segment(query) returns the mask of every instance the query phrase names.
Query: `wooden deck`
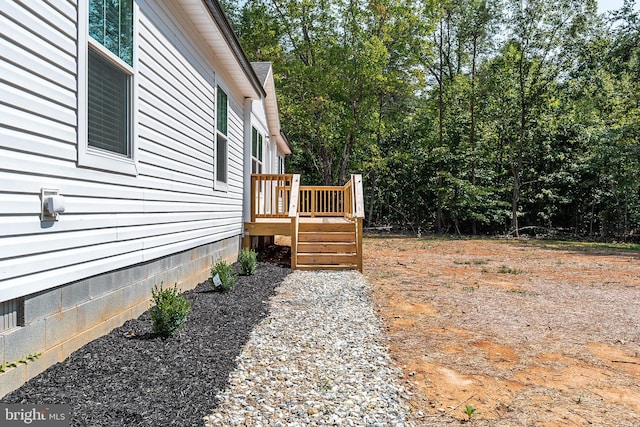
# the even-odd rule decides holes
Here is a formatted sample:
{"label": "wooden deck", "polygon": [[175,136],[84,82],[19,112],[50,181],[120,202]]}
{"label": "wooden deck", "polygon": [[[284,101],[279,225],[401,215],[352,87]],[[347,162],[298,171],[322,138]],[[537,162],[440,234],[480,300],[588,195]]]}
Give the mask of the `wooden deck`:
{"label": "wooden deck", "polygon": [[[277,235],[292,236],[291,218],[256,218],[255,222],[245,222],[245,231],[251,236],[273,236]],[[338,217],[299,217],[299,224],[353,224],[353,221]]]}
{"label": "wooden deck", "polygon": [[362,180],[360,175],[353,175],[345,186],[330,187],[324,186],[299,186],[299,175],[273,175],[255,174],[251,180],[251,220],[245,223],[245,237],[243,245],[248,246],[252,236],[273,236],[278,235],[291,236],[292,257],[291,262],[292,269],[357,269],[362,272],[362,225],[364,214],[364,206],[362,194]]}

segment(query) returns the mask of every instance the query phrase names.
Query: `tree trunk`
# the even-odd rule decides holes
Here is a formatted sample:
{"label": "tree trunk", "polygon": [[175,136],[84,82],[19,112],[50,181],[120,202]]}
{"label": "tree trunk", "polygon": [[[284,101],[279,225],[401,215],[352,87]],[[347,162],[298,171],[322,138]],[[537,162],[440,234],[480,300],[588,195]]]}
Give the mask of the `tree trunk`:
{"label": "tree trunk", "polygon": [[374,208],[375,198],[375,193],[377,182],[377,175],[374,169],[370,178],[369,182],[370,186],[369,207],[369,212],[366,219],[367,221],[367,226],[372,226]]}
{"label": "tree trunk", "polygon": [[339,175],[337,185],[344,185],[346,182],[347,168],[351,150],[355,142],[355,135],[351,132],[350,132],[348,140],[343,149],[342,158],[340,166]]}
{"label": "tree trunk", "polygon": [[332,165],[329,153],[328,152],[324,143],[320,141],[319,148],[319,152],[322,162],[322,172],[321,170],[324,185],[328,186],[332,185]]}
{"label": "tree trunk", "polygon": [[523,167],[524,145],[528,120],[527,116],[526,81],[524,62],[524,53],[521,52],[521,57],[519,63],[519,92],[520,112],[519,135],[518,135],[516,159],[511,158],[513,178],[512,215],[511,226],[515,236],[519,238],[519,224],[517,215],[518,211],[519,203],[521,180],[521,175]]}
{"label": "tree trunk", "polygon": [[519,192],[520,183],[518,174],[514,173],[514,178],[512,200],[512,211],[511,228],[515,236],[519,238],[519,227],[517,214],[518,210]]}
{"label": "tree trunk", "polygon": [[[471,81],[470,117],[470,141],[472,153],[471,154],[471,183],[474,188],[476,184],[476,151],[475,128],[475,88],[476,66],[478,36],[474,34],[472,42],[472,58]],[[472,234],[477,236],[477,222],[474,217],[472,220]]]}
{"label": "tree trunk", "polygon": [[[438,120],[439,132],[439,146],[443,147],[443,117],[444,113],[443,84],[443,70],[444,66],[443,61],[443,38],[444,34],[443,27],[443,20],[441,20],[439,27],[440,40],[439,41],[439,77],[438,81],[439,87],[439,116]],[[437,178],[437,194],[436,201],[437,199],[436,214],[436,231],[439,235],[443,233],[443,221],[442,202],[440,197],[442,182],[441,174],[443,170],[443,162],[439,160],[437,171],[438,175]]]}

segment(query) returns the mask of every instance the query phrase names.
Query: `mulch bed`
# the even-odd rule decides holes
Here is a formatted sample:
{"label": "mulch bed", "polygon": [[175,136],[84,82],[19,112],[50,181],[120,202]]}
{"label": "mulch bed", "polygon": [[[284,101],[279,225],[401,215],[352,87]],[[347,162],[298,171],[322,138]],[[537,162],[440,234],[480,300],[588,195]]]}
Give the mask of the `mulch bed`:
{"label": "mulch bed", "polygon": [[204,418],[218,403],[215,396],[226,387],[229,374],[236,366],[236,360],[255,325],[268,314],[268,300],[290,270],[269,263],[260,263],[255,276],[239,276],[236,286],[228,292],[213,292],[208,282],[201,283],[194,289],[184,293],[192,305],[185,328],[175,337],[164,339],[151,333],[151,320],[148,312],[79,349],[64,361],[53,366],[1,400],[4,403],[67,404],[71,406],[71,426],[201,426]]}
{"label": "mulch bed", "polygon": [[286,246],[271,244],[266,247],[260,252],[260,256],[263,261],[271,263],[290,268],[291,264],[291,246]]}

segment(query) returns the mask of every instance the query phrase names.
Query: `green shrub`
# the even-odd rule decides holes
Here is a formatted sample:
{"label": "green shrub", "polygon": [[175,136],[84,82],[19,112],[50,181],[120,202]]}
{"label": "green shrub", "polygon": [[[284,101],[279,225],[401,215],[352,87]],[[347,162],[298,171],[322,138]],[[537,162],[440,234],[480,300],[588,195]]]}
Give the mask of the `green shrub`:
{"label": "green shrub", "polygon": [[150,310],[153,332],[166,337],[174,335],[185,324],[187,313],[191,310],[191,306],[187,299],[183,296],[177,288],[177,284],[172,288],[163,289],[161,284],[160,289],[156,285],[152,291],[152,298],[155,304]]}
{"label": "green shrub", "polygon": [[[226,291],[231,289],[235,285],[236,281],[236,275],[231,265],[227,264],[227,262],[223,260],[219,260],[217,263],[212,266],[211,271],[212,286],[216,290]],[[221,284],[216,284],[214,278],[217,274],[220,279]]]}
{"label": "green shrub", "polygon": [[241,252],[239,258],[240,266],[241,270],[244,275],[252,275],[256,273],[257,267],[257,255],[255,251],[247,248],[243,248]]}

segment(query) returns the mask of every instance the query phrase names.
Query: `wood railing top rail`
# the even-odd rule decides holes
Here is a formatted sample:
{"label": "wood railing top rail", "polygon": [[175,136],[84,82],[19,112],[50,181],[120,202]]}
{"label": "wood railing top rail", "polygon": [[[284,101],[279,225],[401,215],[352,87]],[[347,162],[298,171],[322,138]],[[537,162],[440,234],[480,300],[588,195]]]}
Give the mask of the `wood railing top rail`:
{"label": "wood railing top rail", "polygon": [[289,204],[289,208],[288,210],[290,218],[294,218],[298,216],[298,198],[300,190],[300,174],[293,174],[291,182],[291,194]]}
{"label": "wood railing top rail", "polygon": [[287,181],[291,180],[294,175],[292,174],[251,174],[251,177],[256,179],[261,178],[266,180],[275,181],[284,180],[282,181]]}
{"label": "wood railing top rail", "polygon": [[300,186],[300,190],[305,190],[310,191],[308,190],[323,191],[341,191],[345,188],[341,186]]}
{"label": "wood railing top rail", "polygon": [[[364,218],[364,200],[361,174],[354,174],[344,186],[300,186],[300,174],[251,174],[251,221],[254,222],[257,217],[263,218],[292,217],[300,215],[312,215],[343,216],[348,219],[359,218]],[[264,195],[259,195],[259,191],[263,191]],[[302,202],[306,206],[299,206]]]}

